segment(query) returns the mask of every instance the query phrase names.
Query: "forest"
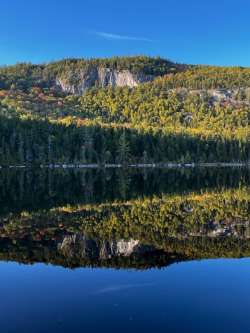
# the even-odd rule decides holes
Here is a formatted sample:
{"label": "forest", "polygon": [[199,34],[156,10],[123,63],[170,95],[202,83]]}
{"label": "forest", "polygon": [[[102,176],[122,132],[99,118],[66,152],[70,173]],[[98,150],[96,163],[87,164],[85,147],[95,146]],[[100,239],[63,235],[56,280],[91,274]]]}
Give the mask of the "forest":
{"label": "forest", "polygon": [[[250,69],[238,67],[193,66],[177,64],[165,59],[140,56],[103,59],[68,59],[43,65],[19,64],[0,68],[0,166],[63,163],[87,164],[94,163],[99,165],[110,164],[130,165],[136,163],[199,163],[236,162],[249,163],[250,159]],[[112,68],[119,71],[124,70],[152,76],[149,82],[143,82],[134,87],[122,86],[92,87],[80,96],[65,91],[55,83],[58,77],[70,81],[79,78],[79,73],[92,66],[98,66],[102,68]]]}

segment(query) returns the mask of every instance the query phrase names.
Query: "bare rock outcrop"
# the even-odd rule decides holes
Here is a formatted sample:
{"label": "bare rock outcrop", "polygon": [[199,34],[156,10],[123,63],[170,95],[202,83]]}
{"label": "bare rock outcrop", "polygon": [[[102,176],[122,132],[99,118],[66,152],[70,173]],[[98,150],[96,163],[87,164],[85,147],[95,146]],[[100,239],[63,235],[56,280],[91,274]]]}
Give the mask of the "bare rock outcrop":
{"label": "bare rock outcrop", "polygon": [[122,87],[126,86],[130,87],[134,87],[141,83],[145,83],[154,79],[154,75],[147,75],[140,73],[135,74],[128,70],[118,70],[107,68],[92,66],[88,68],[81,71],[75,72],[72,71],[66,78],[62,76],[56,79],[56,85],[65,92],[77,95],[81,95],[87,90],[94,87],[102,88],[109,87]]}

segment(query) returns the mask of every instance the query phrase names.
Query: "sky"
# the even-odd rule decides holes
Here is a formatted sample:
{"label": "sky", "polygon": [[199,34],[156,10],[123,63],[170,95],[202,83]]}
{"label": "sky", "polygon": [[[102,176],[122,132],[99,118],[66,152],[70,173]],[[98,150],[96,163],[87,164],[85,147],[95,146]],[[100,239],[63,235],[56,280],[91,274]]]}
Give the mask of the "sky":
{"label": "sky", "polygon": [[137,55],[160,56],[177,62],[193,64],[229,65],[250,66],[250,0],[102,0],[0,0],[0,64],[2,65],[24,62],[42,63],[70,57],[82,57],[87,58],[126,55]]}

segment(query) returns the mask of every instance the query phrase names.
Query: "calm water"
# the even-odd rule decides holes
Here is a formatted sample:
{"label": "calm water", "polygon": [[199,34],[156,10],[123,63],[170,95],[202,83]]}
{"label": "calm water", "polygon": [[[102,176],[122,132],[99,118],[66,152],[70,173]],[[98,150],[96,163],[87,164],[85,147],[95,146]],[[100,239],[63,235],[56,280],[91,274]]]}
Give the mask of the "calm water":
{"label": "calm water", "polygon": [[0,177],[0,291],[2,298],[0,305],[1,332],[49,333],[54,332],[174,332],[245,332],[249,330],[250,284],[250,171],[246,169],[202,169],[180,170],[129,171],[65,170],[1,170]]}

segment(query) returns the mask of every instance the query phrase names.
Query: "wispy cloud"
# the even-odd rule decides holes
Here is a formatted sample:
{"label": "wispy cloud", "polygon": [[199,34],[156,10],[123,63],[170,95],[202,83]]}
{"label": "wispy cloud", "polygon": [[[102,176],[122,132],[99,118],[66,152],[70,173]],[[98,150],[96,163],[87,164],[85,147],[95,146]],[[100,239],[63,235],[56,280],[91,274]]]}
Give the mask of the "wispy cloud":
{"label": "wispy cloud", "polygon": [[105,39],[112,40],[120,40],[135,41],[152,42],[154,42],[154,40],[148,38],[132,36],[123,35],[111,33],[100,31],[96,32],[94,32],[94,34]]}

